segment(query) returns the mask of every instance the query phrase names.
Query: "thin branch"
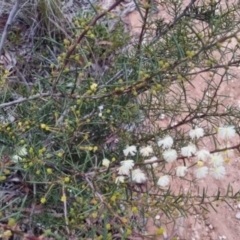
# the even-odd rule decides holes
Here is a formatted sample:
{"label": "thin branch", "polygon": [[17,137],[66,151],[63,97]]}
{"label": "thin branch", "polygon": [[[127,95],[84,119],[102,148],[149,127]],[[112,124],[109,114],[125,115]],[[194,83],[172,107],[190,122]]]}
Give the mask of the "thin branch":
{"label": "thin branch", "polygon": [[49,92],[45,93],[42,93],[30,96],[31,97],[22,97],[18,99],[13,101],[0,104],[0,108],[2,108],[14,105],[25,102],[30,100],[34,100],[42,97],[46,97],[51,95],[51,93]]}
{"label": "thin branch", "polygon": [[122,2],[124,0],[118,0],[113,4],[106,10],[95,17],[91,22],[83,31],[78,37],[73,45],[71,46],[66,55],[62,69],[59,73],[59,74],[54,84],[53,85],[52,90],[53,88],[53,93],[56,89],[56,85],[58,82],[65,66],[66,66],[70,58],[70,57],[73,53],[77,46],[88,32],[91,28],[92,27],[96,24],[98,20],[105,16],[106,14],[112,10]]}
{"label": "thin branch", "polygon": [[2,54],[2,52],[5,41],[7,37],[7,33],[10,26],[11,26],[17,12],[19,7],[19,4],[20,0],[15,0],[15,3],[8,17],[7,23],[5,25],[2,35],[0,45],[0,57]]}
{"label": "thin branch", "polygon": [[142,26],[141,31],[139,38],[139,40],[137,48],[137,53],[140,54],[141,49],[144,35],[146,31],[145,31],[146,29],[147,21],[149,13],[150,8],[151,0],[148,0],[147,3],[148,5],[149,3],[149,7],[146,8],[145,14],[143,18],[143,22],[144,21]]}
{"label": "thin branch", "polygon": [[70,57],[73,53],[73,52],[77,46],[81,41],[85,35],[86,35],[90,28],[94,26],[98,20],[105,16],[106,14],[112,10],[122,2],[124,0],[118,0],[113,4],[105,11],[96,16],[91,22],[84,30],[79,36],[76,40],[74,44],[68,51],[66,55],[64,66],[68,63]]}

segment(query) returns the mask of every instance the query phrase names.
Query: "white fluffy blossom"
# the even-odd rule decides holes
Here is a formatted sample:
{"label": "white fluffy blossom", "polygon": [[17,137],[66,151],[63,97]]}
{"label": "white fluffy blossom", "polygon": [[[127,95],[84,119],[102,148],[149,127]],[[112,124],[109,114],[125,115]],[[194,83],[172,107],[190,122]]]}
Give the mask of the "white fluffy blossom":
{"label": "white fluffy blossom", "polygon": [[190,157],[196,153],[196,149],[197,150],[195,145],[191,143],[187,146],[182,148],[181,147],[181,152],[182,156],[186,157]]}
{"label": "white fluffy blossom", "polygon": [[225,167],[223,166],[217,166],[219,167],[212,168],[210,172],[210,173],[215,179],[219,179],[224,177],[226,173]]}
{"label": "white fluffy blossom", "polygon": [[121,165],[118,169],[118,173],[121,175],[129,175],[129,171],[133,168],[134,164],[134,161],[132,160],[125,160],[120,162]]}
{"label": "white fluffy blossom", "polygon": [[22,158],[21,157],[17,155],[13,155],[11,158],[13,162],[17,163],[18,162],[22,160]]}
{"label": "white fluffy blossom", "polygon": [[16,154],[11,157],[12,160],[16,163],[22,160],[22,157],[27,155],[28,154],[27,150],[25,146],[21,146],[23,147],[18,147],[16,150]]}
{"label": "white fluffy blossom", "polygon": [[16,152],[18,154],[16,155],[22,156],[26,156],[28,154],[27,151],[26,147],[24,146],[20,147],[19,147]]}
{"label": "white fluffy blossom", "polygon": [[155,168],[158,166],[158,163],[153,161],[156,161],[158,158],[155,156],[154,156],[149,159],[144,160],[144,163],[146,163],[146,167],[149,168],[151,168],[151,165],[154,169]]}
{"label": "white fluffy blossom", "polygon": [[110,160],[109,160],[105,158],[102,160],[102,164],[103,166],[108,168],[110,164]]}
{"label": "white fluffy blossom", "polygon": [[157,185],[161,187],[165,187],[169,185],[170,181],[169,176],[167,175],[163,175],[165,176],[161,176],[158,180]]}
{"label": "white fluffy blossom", "polygon": [[195,168],[195,175],[197,179],[198,177],[198,179],[206,177],[206,176],[208,173],[208,167],[204,166],[200,167],[199,166],[196,170]]}
{"label": "white fluffy blossom", "polygon": [[141,147],[140,150],[140,154],[145,157],[147,157],[153,153],[153,148],[151,146],[147,146],[145,147]]}
{"label": "white fluffy blossom", "polygon": [[115,184],[124,183],[125,179],[125,177],[123,176],[117,176],[115,180]]}
{"label": "white fluffy blossom", "polygon": [[206,161],[210,156],[210,152],[207,150],[203,149],[198,151],[197,150],[196,154],[195,154],[198,160]]}
{"label": "white fluffy blossom", "polygon": [[146,182],[147,178],[141,169],[137,168],[137,169],[132,170],[132,180],[137,183],[142,183]]}
{"label": "white fluffy blossom", "polygon": [[186,174],[188,170],[189,169],[185,166],[178,166],[176,169],[176,175],[179,177],[184,177]]}
{"label": "white fluffy blossom", "polygon": [[213,166],[214,167],[222,166],[224,162],[224,159],[222,155],[218,153],[215,153],[211,155],[210,162]]}
{"label": "white fluffy blossom", "polygon": [[192,139],[197,138],[195,139],[199,139],[199,138],[204,136],[204,129],[202,128],[194,128],[196,129],[191,129],[189,133],[189,135],[191,138]]}
{"label": "white fluffy blossom", "polygon": [[177,154],[176,150],[172,149],[167,149],[169,150],[166,150],[163,152],[163,156],[164,160],[168,162],[169,163],[174,162],[177,158]]}
{"label": "white fluffy blossom", "polygon": [[135,145],[131,145],[133,146],[127,146],[123,151],[124,155],[127,156],[130,154],[132,156],[134,156],[136,154],[137,150]]}
{"label": "white fluffy blossom", "polygon": [[102,117],[102,111],[104,107],[105,106],[101,105],[99,107],[98,105],[99,112],[98,116],[101,117]]}
{"label": "white fluffy blossom", "polygon": [[173,144],[173,138],[170,136],[166,136],[165,138],[161,139],[159,139],[158,144],[158,146],[164,148],[162,149],[171,148]]}
{"label": "white fluffy blossom", "polygon": [[224,127],[219,127],[218,130],[218,136],[223,139],[229,139],[235,136],[236,131],[234,126],[222,126]]}

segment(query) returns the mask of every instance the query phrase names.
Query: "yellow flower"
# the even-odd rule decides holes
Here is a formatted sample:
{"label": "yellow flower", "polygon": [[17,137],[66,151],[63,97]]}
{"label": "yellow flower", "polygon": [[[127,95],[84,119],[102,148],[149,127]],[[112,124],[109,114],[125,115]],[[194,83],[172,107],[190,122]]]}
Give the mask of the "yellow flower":
{"label": "yellow flower", "polygon": [[31,155],[34,151],[35,150],[31,147],[30,146],[29,152]]}
{"label": "yellow flower", "polygon": [[138,213],[138,208],[136,207],[132,207],[132,212],[134,213]]}
{"label": "yellow flower", "polygon": [[197,164],[200,168],[201,167],[204,165],[203,161],[198,161]]}
{"label": "yellow flower", "polygon": [[47,172],[48,174],[52,174],[52,169],[51,168],[47,168]]}
{"label": "yellow flower", "polygon": [[9,218],[8,221],[8,226],[13,227],[16,223],[15,219],[13,218]]}
{"label": "yellow flower", "polygon": [[66,195],[63,195],[61,198],[62,203],[63,202],[66,202],[67,198]]}
{"label": "yellow flower", "polygon": [[7,230],[3,232],[1,236],[3,240],[3,238],[6,239],[4,238],[10,239],[8,238],[12,236],[12,232],[9,230]]}
{"label": "yellow flower", "polygon": [[226,158],[225,161],[227,163],[231,162],[230,161],[230,158]]}
{"label": "yellow flower", "polygon": [[161,227],[162,228],[158,228],[156,231],[156,234],[159,235],[163,235],[164,234],[166,230],[165,229]]}
{"label": "yellow flower", "polygon": [[46,203],[46,198],[44,197],[43,196],[40,200],[40,201],[42,204]]}
{"label": "yellow flower", "polygon": [[6,180],[6,176],[0,176],[0,181],[2,181]]}
{"label": "yellow flower", "polygon": [[70,178],[69,177],[65,177],[64,180],[64,182],[69,182],[70,180]]}
{"label": "yellow flower", "polygon": [[109,230],[111,229],[111,225],[109,224],[110,223],[106,224],[106,229]]}
{"label": "yellow flower", "polygon": [[62,157],[64,153],[62,152],[60,152],[56,155],[61,158]]}
{"label": "yellow flower", "polygon": [[126,233],[127,235],[128,236],[132,234],[132,230],[131,229],[127,229]]}
{"label": "yellow flower", "polygon": [[70,41],[68,39],[64,39],[64,41],[63,39],[64,45],[70,45]]}
{"label": "yellow flower", "polygon": [[93,147],[92,146],[88,146],[88,150],[91,151],[93,150]]}
{"label": "yellow flower", "polygon": [[97,90],[97,86],[99,86],[95,83],[94,83],[92,84],[91,84],[90,88],[92,91],[96,91]]}

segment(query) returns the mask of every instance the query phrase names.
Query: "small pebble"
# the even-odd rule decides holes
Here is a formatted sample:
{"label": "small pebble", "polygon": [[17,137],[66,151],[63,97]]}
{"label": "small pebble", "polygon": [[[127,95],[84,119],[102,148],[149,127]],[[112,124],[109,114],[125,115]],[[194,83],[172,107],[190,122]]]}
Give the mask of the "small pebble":
{"label": "small pebble", "polygon": [[240,212],[237,212],[235,216],[237,218],[235,219],[240,219]]}
{"label": "small pebble", "polygon": [[210,225],[210,223],[209,219],[206,219],[205,221],[205,225],[208,226]]}
{"label": "small pebble", "polygon": [[209,230],[210,228],[212,231],[213,227],[211,223],[209,226]]}
{"label": "small pebble", "polygon": [[159,117],[161,120],[165,119],[166,115],[165,114],[161,114]]}
{"label": "small pebble", "polygon": [[223,236],[219,236],[219,240],[222,240],[227,239],[226,236],[222,235]]}

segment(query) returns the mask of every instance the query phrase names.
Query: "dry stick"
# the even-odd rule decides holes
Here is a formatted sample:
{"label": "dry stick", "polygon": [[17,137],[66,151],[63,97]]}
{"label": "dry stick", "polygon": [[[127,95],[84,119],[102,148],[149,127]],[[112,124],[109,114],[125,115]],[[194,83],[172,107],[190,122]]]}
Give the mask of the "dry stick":
{"label": "dry stick", "polygon": [[[65,222],[66,226],[66,230],[69,235],[70,233],[70,231],[68,226],[69,224],[67,212],[67,201],[64,199],[63,200],[64,214]],[[65,188],[66,187],[62,186],[62,194],[63,198],[67,198],[66,197]]]}
{"label": "dry stick", "polygon": [[0,109],[6,107],[21,103],[29,100],[33,100],[38,98],[50,96],[51,94],[52,93],[48,92],[46,93],[45,93],[33,95],[29,97],[22,97],[16,100],[9,102],[0,104]]}
{"label": "dry stick", "polygon": [[53,94],[50,92],[44,92],[46,93],[41,93],[29,96],[30,97],[21,97],[18,99],[13,101],[0,104],[0,109],[6,107],[7,107],[18,104],[28,101],[29,101],[44,97],[48,97],[63,98],[69,98],[74,99],[81,98],[77,95],[70,95],[61,93],[57,93]]}
{"label": "dry stick", "polygon": [[0,55],[1,57],[2,53],[3,48],[7,35],[8,30],[11,25],[18,10],[19,6],[19,1],[21,0],[15,0],[15,3],[8,17],[7,23],[5,25],[2,35],[0,45]]}
{"label": "dry stick", "polygon": [[113,4],[106,10],[95,17],[91,22],[84,30],[79,36],[76,40],[74,44],[71,46],[66,55],[66,57],[61,71],[53,86],[53,91],[56,87],[56,83],[57,84],[60,78],[62,72],[64,68],[67,64],[71,55],[72,55],[77,46],[81,41],[90,29],[90,28],[94,26],[98,20],[105,16],[106,14],[112,10],[122,2],[124,0],[118,0]]}

